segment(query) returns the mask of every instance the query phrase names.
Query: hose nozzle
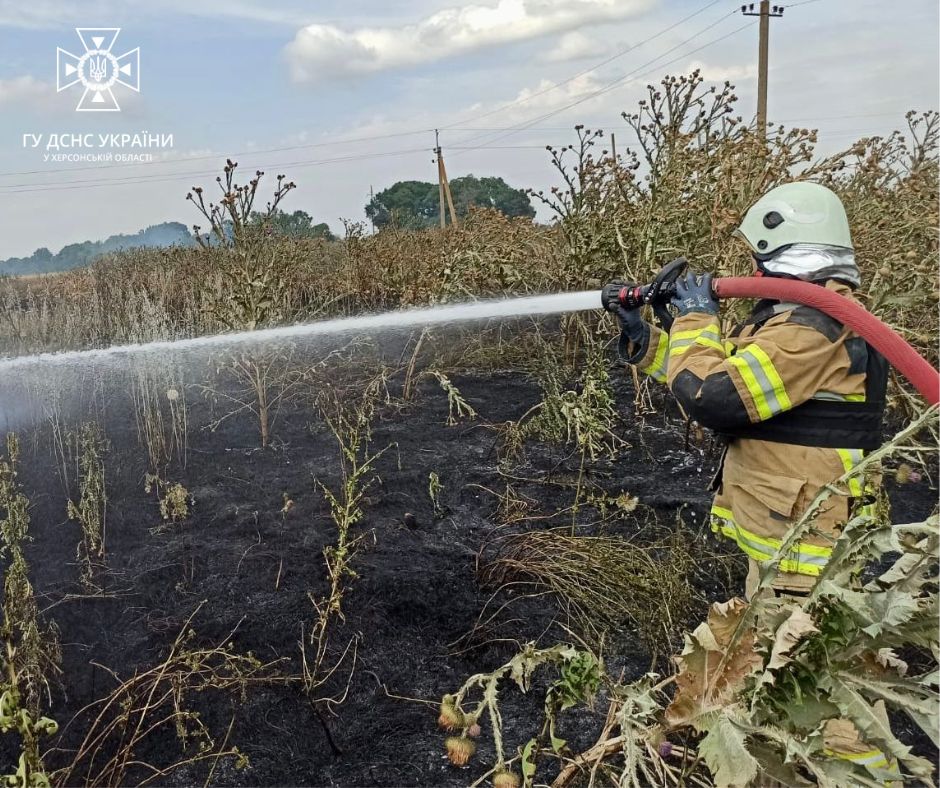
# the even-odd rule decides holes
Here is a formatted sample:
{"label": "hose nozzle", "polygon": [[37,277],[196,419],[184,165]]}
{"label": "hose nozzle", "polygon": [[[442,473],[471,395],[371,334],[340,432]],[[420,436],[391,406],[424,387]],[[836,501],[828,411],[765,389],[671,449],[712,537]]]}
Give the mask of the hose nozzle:
{"label": "hose nozzle", "polygon": [[601,292],[601,302],[605,311],[615,310],[619,306],[630,309],[643,305],[643,286],[615,281],[605,285]]}

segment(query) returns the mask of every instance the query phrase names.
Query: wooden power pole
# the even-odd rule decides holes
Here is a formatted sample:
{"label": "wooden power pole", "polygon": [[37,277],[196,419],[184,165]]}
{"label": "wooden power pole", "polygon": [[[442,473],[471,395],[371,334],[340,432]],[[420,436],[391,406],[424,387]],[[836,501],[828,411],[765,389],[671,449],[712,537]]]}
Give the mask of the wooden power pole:
{"label": "wooden power pole", "polygon": [[[370,206],[374,207],[374,201],[375,197],[374,193],[374,189],[372,185],[370,185]],[[372,233],[375,234],[375,226],[374,209],[370,217],[371,221]]]}
{"label": "wooden power pole", "polygon": [[442,229],[446,226],[445,205],[445,199],[450,214],[451,224],[456,227],[458,223],[448,180],[442,150],[439,141],[439,133],[437,129],[435,131],[435,151],[437,159],[439,184],[439,202],[440,224]]}
{"label": "wooden power pole", "polygon": [[746,16],[759,16],[759,64],[757,110],[757,126],[758,132],[762,139],[766,137],[767,121],[767,98],[769,47],[769,23],[771,18],[782,17],[784,10],[783,6],[771,6],[769,0],[761,0],[757,11],[754,3],[741,6],[742,14]]}
{"label": "wooden power pole", "polygon": [[444,181],[441,154],[441,150],[439,142],[439,131],[435,128],[435,152],[438,169],[439,193],[439,217],[441,229],[444,229],[446,221],[445,212]]}

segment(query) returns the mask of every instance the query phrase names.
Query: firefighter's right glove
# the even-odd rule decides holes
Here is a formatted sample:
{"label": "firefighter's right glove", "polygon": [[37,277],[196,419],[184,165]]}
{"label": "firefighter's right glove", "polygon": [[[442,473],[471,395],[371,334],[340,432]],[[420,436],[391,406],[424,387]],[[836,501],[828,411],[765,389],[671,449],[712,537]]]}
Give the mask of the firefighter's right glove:
{"label": "firefighter's right glove", "polygon": [[712,274],[699,275],[689,272],[676,282],[676,294],[672,299],[672,303],[678,311],[679,317],[691,313],[719,314],[719,307],[718,302],[712,291]]}

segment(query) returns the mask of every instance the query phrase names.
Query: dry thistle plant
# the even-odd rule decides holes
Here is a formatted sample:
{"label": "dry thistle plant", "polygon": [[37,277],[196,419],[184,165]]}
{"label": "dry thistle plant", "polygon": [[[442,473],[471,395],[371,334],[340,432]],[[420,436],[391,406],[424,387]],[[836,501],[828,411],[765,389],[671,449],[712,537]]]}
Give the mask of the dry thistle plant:
{"label": "dry thistle plant", "polygon": [[428,373],[436,378],[442,389],[446,392],[448,399],[448,416],[446,422],[447,426],[456,426],[462,418],[476,418],[477,414],[473,407],[464,399],[459,390],[446,375],[439,371],[433,370]]}
{"label": "dry thistle plant", "polygon": [[[147,493],[154,493],[158,500],[161,516],[166,523],[177,524],[188,518],[190,514],[191,507],[195,505],[195,500],[188,490],[180,482],[169,482],[153,474],[146,474],[144,488]],[[152,532],[159,532],[163,530],[164,526],[152,530]]]}
{"label": "dry thistle plant", "polygon": [[[114,786],[143,785],[158,780],[165,781],[184,768],[203,765],[208,769],[207,786],[220,760],[230,760],[238,770],[248,767],[248,758],[229,739],[235,720],[234,716],[221,742],[217,732],[210,729],[198,708],[197,702],[218,704],[229,696],[244,702],[252,688],[297,682],[298,678],[279,674],[276,669],[285,659],[263,662],[250,652],[242,653],[235,651],[233,644],[237,629],[217,644],[200,646],[192,623],[202,607],[202,602],[184,623],[163,661],[124,680],[112,674],[117,684],[108,695],[81,709],[67,726],[84,728],[84,734],[68,765],[53,776],[58,785]],[[180,750],[178,754],[169,752],[162,740],[167,733],[175,734]],[[160,746],[152,750],[152,741],[161,741]]]}
{"label": "dry thistle plant", "polygon": [[[494,785],[518,788],[521,782],[531,786],[537,769],[537,758],[546,752],[557,758],[566,749],[566,741],[556,735],[556,726],[561,713],[581,703],[592,704],[604,675],[603,662],[590,651],[563,644],[541,649],[530,642],[510,661],[490,673],[481,673],[469,677],[456,693],[445,695],[441,702],[438,720],[439,727],[452,734],[444,741],[448,759],[456,766],[465,766],[477,749],[472,737],[480,736],[484,713],[489,724],[497,760],[490,770],[472,784],[478,785],[488,777],[493,776]],[[523,692],[529,691],[535,672],[544,666],[557,670],[557,679],[548,686],[545,694],[544,713],[538,734],[521,747],[517,756],[507,757],[504,739],[504,725],[499,706],[500,683],[511,681]],[[518,760],[522,781],[512,767]],[[475,694],[480,697],[475,703],[471,700]]]}
{"label": "dry thistle plant", "polygon": [[164,473],[169,463],[175,458],[185,469],[188,449],[188,413],[185,388],[180,378],[168,368],[156,369],[141,367],[136,371],[131,390],[135,409],[135,419],[139,442],[146,449],[151,472],[158,475]]}
{"label": "dry thistle plant", "polygon": [[619,417],[604,358],[598,354],[588,359],[581,372],[578,386],[574,389],[567,389],[564,374],[566,367],[559,362],[553,348],[544,342],[544,355],[538,359],[535,373],[543,393],[543,399],[519,419],[517,423],[523,438],[533,438],[550,443],[575,446],[582,457],[582,468],[584,459],[594,460],[599,456],[612,456],[624,442],[613,432]]}
{"label": "dry thistle plant", "polygon": [[[358,402],[351,403],[335,390],[322,396],[319,409],[337,443],[340,454],[341,483],[338,489],[331,489],[317,479],[317,484],[328,502],[335,531],[335,541],[323,549],[323,556],[327,574],[327,591],[320,595],[308,594],[316,614],[309,636],[301,641],[305,687],[317,707],[323,706],[328,709],[343,702],[355,667],[358,636],[351,638],[337,657],[332,658],[334,629],[345,620],[342,603],[348,584],[356,579],[353,561],[367,534],[355,534],[355,527],[364,517],[363,507],[367,491],[375,480],[375,464],[388,448],[373,453],[370,447],[371,429],[377,399],[384,384],[384,375],[367,384]],[[348,661],[349,665],[345,683],[331,691],[326,687]],[[312,646],[312,654],[307,654],[306,641]]]}
{"label": "dry thistle plant", "polygon": [[76,474],[79,496],[78,504],[69,499],[67,508],[69,518],[79,523],[82,534],[77,550],[77,558],[80,568],[80,582],[87,591],[99,590],[95,580],[97,569],[104,560],[108,496],[107,495],[103,456],[108,449],[108,442],[97,423],[83,423],[78,432],[70,433],[67,440],[69,448],[77,468]]}
{"label": "dry thistle plant", "polygon": [[0,627],[2,670],[0,677],[0,734],[15,732],[19,739],[19,756],[13,772],[2,776],[5,784],[20,786],[41,786],[50,784],[41,756],[40,737],[55,735],[59,727],[56,722],[42,715],[43,697],[49,702],[49,677],[60,669],[61,654],[55,629],[42,627],[23,549],[29,538],[29,503],[17,478],[19,442],[12,432],[6,439],[6,458],[0,458],[0,554],[6,561],[3,583],[2,623]]}
{"label": "dry thistle plant", "polygon": [[213,255],[221,263],[219,285],[208,308],[215,320],[225,328],[236,330],[252,330],[279,317],[287,283],[278,244],[273,241],[267,225],[282,201],[296,186],[282,175],[277,176],[274,193],[259,221],[254,221],[254,208],[263,172],[257,171],[247,185],[236,183],[235,176],[238,164],[228,159],[223,174],[215,179],[221,194],[218,203],[207,201],[202,187],[194,187],[186,196],[209,223],[209,235],[203,235],[199,226],[193,228],[197,242],[206,256]]}
{"label": "dry thistle plant", "polygon": [[444,512],[444,508],[441,502],[441,494],[443,491],[443,485],[440,480],[439,475],[434,471],[430,471],[428,478],[428,492],[433,508],[435,516],[440,517]]}
{"label": "dry thistle plant", "polygon": [[296,393],[303,381],[303,371],[293,364],[293,348],[232,355],[217,366],[215,373],[222,381],[220,385],[202,387],[205,396],[223,408],[225,412],[210,422],[208,429],[215,430],[228,419],[243,413],[250,413],[257,424],[261,448],[269,447],[271,440],[271,431],[283,404]]}

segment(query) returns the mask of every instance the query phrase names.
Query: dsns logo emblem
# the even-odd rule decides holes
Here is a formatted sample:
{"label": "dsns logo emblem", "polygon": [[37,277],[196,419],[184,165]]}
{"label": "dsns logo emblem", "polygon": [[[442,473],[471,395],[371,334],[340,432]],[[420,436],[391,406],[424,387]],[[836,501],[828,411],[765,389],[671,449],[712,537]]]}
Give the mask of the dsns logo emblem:
{"label": "dsns logo emblem", "polygon": [[117,57],[112,51],[121,28],[75,28],[85,52],[79,56],[57,47],[57,91],[61,92],[81,82],[84,91],[76,107],[76,111],[121,111],[114,93],[115,86],[122,86],[136,92],[140,91],[140,54],[139,47]]}

